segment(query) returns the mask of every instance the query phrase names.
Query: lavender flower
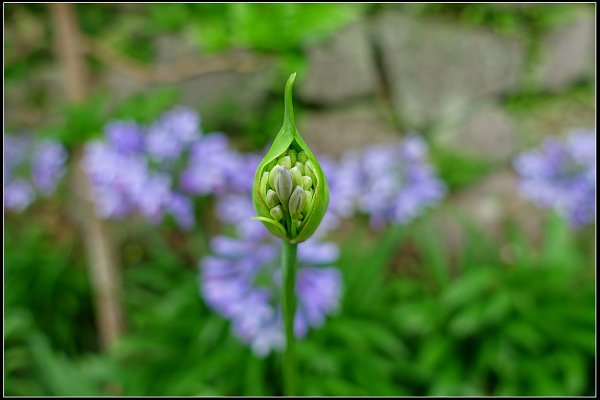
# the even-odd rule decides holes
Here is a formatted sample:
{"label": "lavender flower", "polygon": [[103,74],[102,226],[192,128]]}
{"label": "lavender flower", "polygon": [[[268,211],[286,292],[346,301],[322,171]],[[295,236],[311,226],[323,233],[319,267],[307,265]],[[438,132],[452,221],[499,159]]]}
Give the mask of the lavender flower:
{"label": "lavender flower", "polygon": [[4,206],[5,208],[21,212],[27,208],[35,199],[35,193],[33,187],[28,182],[19,179],[8,183],[4,188]]}
{"label": "lavender flower", "polygon": [[224,193],[229,187],[233,178],[236,174],[239,162],[237,153],[232,152],[229,147],[228,141],[225,135],[220,133],[217,133],[201,138],[194,143],[191,148],[187,167],[183,172],[180,179],[181,185],[184,191],[190,194],[198,194],[202,195]]}
{"label": "lavender flower", "polygon": [[147,163],[142,154],[123,154],[109,143],[95,141],[86,145],[84,156],[84,167],[92,182],[94,189],[94,200],[99,216],[106,218],[122,218],[135,211],[140,198],[146,197],[144,191],[149,173]]}
{"label": "lavender flower", "polygon": [[56,142],[46,139],[42,140],[36,139],[27,133],[19,135],[4,135],[4,142],[4,204],[5,208],[20,211],[25,210],[35,199],[37,195],[45,197],[53,194],[59,182],[65,173],[66,167],[67,154],[63,146]]}
{"label": "lavender flower", "polygon": [[65,167],[67,156],[65,149],[58,143],[44,139],[36,148],[33,157],[32,174],[32,178],[35,185],[42,194],[48,195],[54,192],[59,181],[63,176],[65,172]]}
{"label": "lavender flower", "polygon": [[144,132],[134,121],[115,121],[107,124],[105,128],[105,135],[112,148],[118,152],[125,154],[133,154],[141,152],[144,146]]}
{"label": "lavender flower", "polygon": [[421,214],[425,208],[436,204],[446,193],[445,185],[436,175],[432,167],[426,163],[427,149],[426,144],[420,136],[412,135],[399,144],[389,144],[372,146],[360,152],[349,153],[342,161],[332,179],[331,187],[332,199],[332,207],[339,216],[347,217],[356,212],[362,212],[369,215],[371,225],[375,228],[380,228],[388,223],[406,223]]}
{"label": "lavender flower", "polygon": [[16,167],[25,162],[28,157],[28,153],[32,143],[32,137],[27,134],[22,134],[18,135],[4,135],[4,160],[5,174],[5,178],[12,176],[13,171]]}
{"label": "lavender flower", "polygon": [[541,148],[524,152],[515,158],[513,165],[520,177],[519,189],[522,195],[543,208],[552,208],[567,218],[572,226],[577,228],[594,221],[595,217],[595,195],[596,191],[595,178],[596,157],[595,153],[596,139],[595,131],[578,130],[573,132],[564,140],[554,137],[547,138],[542,144]]}
{"label": "lavender flower", "polygon": [[185,230],[190,230],[195,226],[193,205],[188,197],[174,191],[171,195],[168,205],[168,211],[175,219],[175,220],[180,227]]}
{"label": "lavender flower", "polygon": [[183,151],[201,135],[200,124],[200,118],[196,112],[188,108],[182,107],[178,107],[163,114],[156,123],[151,126],[148,131],[146,145],[148,153],[158,160],[177,159]]}
{"label": "lavender flower", "polygon": [[231,150],[225,135],[218,133],[203,135],[198,114],[189,108],[178,107],[164,113],[150,126],[141,126],[131,121],[112,121],[105,126],[104,138],[87,144],[85,152],[85,169],[92,181],[95,191],[94,199],[98,214],[105,218],[123,218],[135,214],[143,217],[154,223],[159,223],[167,213],[171,215],[182,229],[188,230],[194,227],[194,213],[190,195],[208,195],[227,192],[230,186],[238,187],[240,178],[237,169],[247,158]]}
{"label": "lavender flower", "polygon": [[[259,356],[263,356],[274,350],[283,348],[284,343],[279,296],[281,281],[281,269],[279,257],[280,244],[267,231],[264,227],[254,222],[262,231],[262,235],[234,238],[223,236],[216,236],[211,243],[213,255],[206,257],[200,261],[201,276],[201,292],[208,304],[219,313],[232,320],[233,331],[240,339],[250,344],[254,352]],[[335,267],[324,267],[338,260],[339,251],[334,243],[318,243],[313,238],[305,242],[299,255],[298,274],[296,289],[298,297],[298,310],[294,324],[295,334],[299,337],[305,336],[310,327],[317,327],[323,324],[327,315],[334,313],[338,309],[341,295],[341,274]],[[253,211],[251,202],[248,207]]]}

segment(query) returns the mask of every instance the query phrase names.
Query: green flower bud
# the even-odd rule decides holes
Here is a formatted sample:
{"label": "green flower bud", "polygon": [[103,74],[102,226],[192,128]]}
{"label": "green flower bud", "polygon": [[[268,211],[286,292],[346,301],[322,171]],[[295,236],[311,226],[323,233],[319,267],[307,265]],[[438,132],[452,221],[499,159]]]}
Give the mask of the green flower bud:
{"label": "green flower bud", "polygon": [[304,203],[306,199],[304,190],[300,186],[296,186],[290,198],[288,207],[292,220],[297,220],[300,214],[304,208]]}
{"label": "green flower bud", "polygon": [[290,172],[292,176],[294,186],[301,186],[303,182],[303,177],[301,172],[299,168],[297,167],[293,167],[290,171]]}
{"label": "green flower bud", "polygon": [[278,160],[278,164],[283,166],[287,168],[287,169],[291,169],[292,168],[292,164],[291,157],[286,155],[287,156],[282,157]]}
{"label": "green flower bud", "polygon": [[312,186],[312,179],[308,176],[303,176],[302,179],[302,185],[303,189],[307,190],[311,188]]}
{"label": "green flower bud", "polygon": [[297,154],[296,150],[292,149],[291,149],[289,150],[288,151],[288,156],[290,156],[292,166],[293,165],[297,162]]}
{"label": "green flower bud", "polygon": [[[269,170],[269,172],[265,172],[268,174],[268,182],[271,189],[275,190],[275,172],[282,166],[276,165]],[[264,172],[263,175],[264,177]],[[266,197],[266,192],[265,195]]]}
{"label": "green flower bud", "polygon": [[283,219],[284,217],[284,213],[281,206],[276,206],[270,210],[270,215],[276,220],[274,221],[279,221]]}
{"label": "green flower bud", "polygon": [[269,208],[272,208],[278,205],[280,202],[279,198],[276,192],[270,189],[267,191],[266,198],[266,203]]}
{"label": "green flower bud", "polygon": [[289,170],[285,167],[281,167],[276,170],[274,178],[275,190],[280,200],[285,208],[289,198],[292,192],[293,186],[293,181],[292,176]]}
{"label": "green flower bud", "polygon": [[297,154],[297,158],[298,162],[302,163],[304,164],[307,160],[307,154],[303,151],[302,151]]}
{"label": "green flower bud", "polygon": [[[295,74],[291,74],[286,85],[284,122],[271,147],[259,165],[256,172],[252,192],[253,202],[258,215],[255,219],[261,220],[270,232],[279,237],[292,243],[299,243],[308,239],[317,229],[326,211],[329,198],[329,191],[326,179],[322,169],[316,158],[295,127],[291,94]],[[275,192],[281,204],[273,207],[275,198],[269,189]]]}

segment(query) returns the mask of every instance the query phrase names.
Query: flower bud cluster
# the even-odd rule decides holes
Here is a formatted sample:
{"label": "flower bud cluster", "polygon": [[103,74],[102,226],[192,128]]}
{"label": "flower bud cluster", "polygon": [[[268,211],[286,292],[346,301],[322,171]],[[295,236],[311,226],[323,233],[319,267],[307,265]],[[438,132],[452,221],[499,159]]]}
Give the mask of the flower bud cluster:
{"label": "flower bud cluster", "polygon": [[303,221],[312,208],[316,181],[315,167],[304,151],[298,151],[294,149],[288,149],[268,166],[262,175],[260,183],[261,194],[269,210],[270,216],[277,222],[283,225],[287,232],[292,232],[293,236],[301,230]]}

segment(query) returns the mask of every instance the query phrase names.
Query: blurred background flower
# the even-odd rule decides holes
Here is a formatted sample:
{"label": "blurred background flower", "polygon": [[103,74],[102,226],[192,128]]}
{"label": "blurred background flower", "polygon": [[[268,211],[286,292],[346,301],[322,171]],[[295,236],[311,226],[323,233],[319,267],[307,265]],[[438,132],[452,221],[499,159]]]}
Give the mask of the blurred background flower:
{"label": "blurred background flower", "polygon": [[595,131],[576,130],[563,140],[557,137],[550,137],[545,140],[539,150],[532,150],[522,153],[515,159],[514,166],[521,178],[520,187],[521,193],[541,207],[554,209],[565,216],[574,227],[580,227],[595,221],[596,169],[596,136]]}
{"label": "blurred background flower", "polygon": [[[235,238],[224,236],[216,236],[211,242],[212,255],[201,260],[201,288],[203,296],[211,307],[231,320],[235,334],[243,340],[251,344],[253,351],[260,356],[264,356],[274,349],[282,349],[285,343],[281,317],[280,293],[281,283],[280,244],[261,226],[262,236]],[[298,273],[296,289],[298,297],[298,306],[295,323],[295,332],[298,337],[304,337],[310,327],[320,327],[324,322],[326,316],[334,312],[339,308],[342,282],[340,272],[334,267],[323,267],[337,262],[340,249],[332,242],[319,243],[312,239],[303,247],[298,259]]]}
{"label": "blurred background flower", "polygon": [[401,143],[393,143],[371,146],[361,152],[353,152],[345,156],[339,167],[334,169],[339,187],[335,187],[333,196],[339,196],[340,200],[334,201],[334,208],[339,208],[342,215],[352,214],[352,209],[369,215],[371,225],[376,228],[380,228],[389,223],[404,224],[421,214],[424,209],[434,205],[442,199],[446,190],[444,183],[437,177],[435,171],[426,161],[427,146],[421,137],[414,135],[408,137]]}
{"label": "blurred background flower", "polygon": [[35,200],[36,196],[46,197],[54,193],[66,170],[67,152],[60,143],[50,140],[41,140],[29,134],[10,135],[4,135],[4,208],[23,211]]}

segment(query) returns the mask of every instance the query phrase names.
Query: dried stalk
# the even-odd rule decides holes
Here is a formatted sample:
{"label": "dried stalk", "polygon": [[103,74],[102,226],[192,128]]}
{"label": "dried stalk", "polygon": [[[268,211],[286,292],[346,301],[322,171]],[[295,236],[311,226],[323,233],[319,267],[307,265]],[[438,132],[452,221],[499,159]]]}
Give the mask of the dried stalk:
{"label": "dried stalk", "polygon": [[[97,324],[99,330],[100,344],[103,349],[109,349],[123,331],[123,320],[120,300],[120,277],[115,254],[115,250],[110,233],[105,223],[96,217],[92,200],[94,196],[91,184],[82,167],[81,149],[75,153],[71,174],[71,187],[73,195],[74,213],[84,234],[83,238],[94,292]],[[76,103],[84,100],[86,95],[87,72],[84,57],[84,46],[77,22],[74,5],[65,3],[52,3],[50,7],[53,19],[55,51],[63,67],[66,95],[69,100]]]}

